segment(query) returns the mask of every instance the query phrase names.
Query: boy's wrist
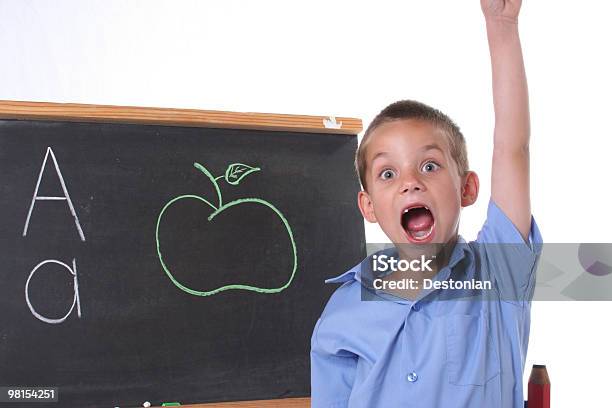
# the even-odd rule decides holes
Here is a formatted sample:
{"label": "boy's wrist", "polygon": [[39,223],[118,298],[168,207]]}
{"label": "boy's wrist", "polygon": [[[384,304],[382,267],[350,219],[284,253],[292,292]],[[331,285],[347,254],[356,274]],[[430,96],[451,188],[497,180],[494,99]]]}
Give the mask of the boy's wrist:
{"label": "boy's wrist", "polygon": [[508,28],[514,27],[518,27],[518,16],[512,17],[513,16],[497,15],[485,15],[485,21],[487,28],[491,27],[495,28],[500,27]]}
{"label": "boy's wrist", "polygon": [[518,34],[518,18],[509,17],[505,16],[486,16],[485,19],[487,32],[489,37],[495,37]]}

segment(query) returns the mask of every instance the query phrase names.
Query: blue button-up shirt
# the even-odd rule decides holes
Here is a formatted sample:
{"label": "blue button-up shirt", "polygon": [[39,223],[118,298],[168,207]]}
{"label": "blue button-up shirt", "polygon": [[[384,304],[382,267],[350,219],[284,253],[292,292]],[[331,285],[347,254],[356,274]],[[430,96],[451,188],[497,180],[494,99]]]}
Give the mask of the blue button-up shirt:
{"label": "blue button-up shirt", "polygon": [[[527,244],[510,220],[491,199],[487,211],[487,218],[475,241],[467,243],[460,235],[449,259],[449,263],[436,274],[434,280],[490,280],[493,291],[470,290],[460,299],[448,289],[421,290],[416,300],[408,300],[374,290],[369,283],[372,268],[371,256],[342,275],[325,281],[342,284],[332,295],[314,329],[311,341],[311,380],[313,408],[468,407],[523,408],[523,390],[522,381],[528,342],[530,319],[530,303],[535,283],[535,271],[541,250],[542,238],[533,216]],[[379,301],[366,301],[363,293],[368,293]]]}

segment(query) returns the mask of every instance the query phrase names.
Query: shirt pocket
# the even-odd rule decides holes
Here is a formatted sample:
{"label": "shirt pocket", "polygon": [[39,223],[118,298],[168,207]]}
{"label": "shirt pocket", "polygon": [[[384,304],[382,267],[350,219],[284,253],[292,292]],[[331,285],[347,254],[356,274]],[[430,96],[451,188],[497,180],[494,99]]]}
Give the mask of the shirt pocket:
{"label": "shirt pocket", "polygon": [[446,319],[447,365],[450,383],[457,385],[484,385],[500,373],[499,358],[491,335],[486,314],[478,315],[449,315]]}

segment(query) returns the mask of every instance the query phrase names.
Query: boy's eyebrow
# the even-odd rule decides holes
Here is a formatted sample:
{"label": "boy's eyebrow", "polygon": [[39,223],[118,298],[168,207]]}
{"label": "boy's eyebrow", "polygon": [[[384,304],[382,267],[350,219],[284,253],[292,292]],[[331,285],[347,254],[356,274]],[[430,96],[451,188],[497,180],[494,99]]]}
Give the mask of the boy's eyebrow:
{"label": "boy's eyebrow", "polygon": [[[432,143],[424,146],[419,149],[421,151],[435,150],[439,150],[440,152],[444,153],[443,149],[436,143]],[[390,152],[383,151],[375,154],[373,158],[371,160],[372,162],[378,158],[379,157],[384,156],[388,156]]]}
{"label": "boy's eyebrow", "polygon": [[444,152],[443,150],[438,144],[434,143],[433,144],[429,144],[424,146],[419,150],[424,151],[426,151],[435,149],[441,151],[443,154]]}
{"label": "boy's eyebrow", "polygon": [[383,151],[375,154],[373,158],[372,157],[371,162],[373,162],[379,157],[383,156],[387,156],[390,154],[387,152]]}

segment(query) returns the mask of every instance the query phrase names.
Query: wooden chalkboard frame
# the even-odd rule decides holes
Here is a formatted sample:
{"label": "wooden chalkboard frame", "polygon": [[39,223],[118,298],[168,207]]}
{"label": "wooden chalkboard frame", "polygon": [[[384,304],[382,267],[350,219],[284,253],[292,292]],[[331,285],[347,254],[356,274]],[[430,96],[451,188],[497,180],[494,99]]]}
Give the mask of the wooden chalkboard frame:
{"label": "wooden chalkboard frame", "polygon": [[[287,131],[314,133],[342,134],[355,136],[361,132],[363,128],[361,119],[344,117],[333,117],[302,115],[220,111],[188,109],[123,106],[63,103],[0,100],[0,119],[29,120],[44,120],[78,122],[122,123],[129,124],[142,124],[195,127]],[[196,408],[302,408],[310,407],[310,398],[287,398],[285,399],[230,402],[205,404],[183,405],[187,407]]]}
{"label": "wooden chalkboard frame", "polygon": [[0,119],[47,120],[85,122],[119,123],[138,124],[151,124],[175,126],[244,129],[278,131],[292,131],[299,132],[356,135],[362,131],[362,120],[354,118],[262,113],[239,112],[187,109],[144,107],[41,102],[0,100]]}

